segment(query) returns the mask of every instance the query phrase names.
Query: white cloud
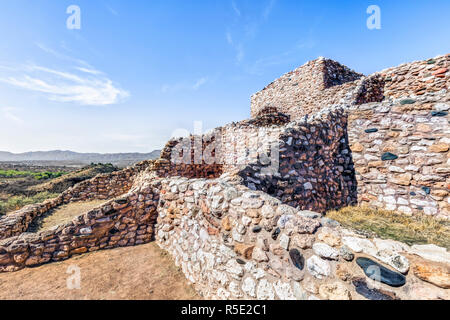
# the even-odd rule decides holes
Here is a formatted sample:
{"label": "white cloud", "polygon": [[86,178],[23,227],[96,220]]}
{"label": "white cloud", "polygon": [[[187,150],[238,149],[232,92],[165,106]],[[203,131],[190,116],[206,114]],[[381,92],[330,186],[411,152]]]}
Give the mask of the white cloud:
{"label": "white cloud", "polygon": [[18,110],[16,108],[10,107],[3,107],[2,109],[1,107],[2,115],[5,119],[14,123],[18,125],[20,125],[24,123],[24,121],[18,116],[14,113]]}
{"label": "white cloud", "polygon": [[106,7],[110,13],[116,16],[120,15],[119,14],[116,10],[111,7],[107,5]]}
{"label": "white cloud", "polygon": [[273,9],[276,3],[276,0],[270,0],[266,7],[264,8],[263,13],[262,15],[265,20],[267,20]]}
{"label": "white cloud", "polygon": [[194,84],[192,88],[195,90],[197,90],[202,86],[207,83],[208,79],[207,77],[203,77],[199,79],[198,79],[195,84]]}
{"label": "white cloud", "polygon": [[246,71],[251,74],[262,75],[265,69],[273,66],[295,62],[300,52],[305,49],[311,49],[317,44],[310,35],[305,41],[300,42],[291,49],[272,56],[262,58],[255,61],[247,67],[246,65]]}
{"label": "white cloud", "polygon": [[226,32],[226,37],[228,44],[232,45],[233,43],[233,41],[232,36],[230,32]]}
{"label": "white cloud", "polygon": [[[268,0],[261,8],[261,10],[255,14],[255,10],[249,11],[249,14],[243,14],[243,19],[235,19],[233,25],[236,34],[242,38],[237,41],[233,38],[231,32],[228,30],[225,34],[226,39],[228,44],[234,49],[236,62],[239,64],[244,60],[245,54],[245,48],[249,42],[256,37],[260,28],[268,19],[276,4],[277,0]],[[241,12],[234,1],[231,2],[232,8],[238,17],[241,17]],[[227,28],[231,30],[231,27]]]}
{"label": "white cloud", "polygon": [[0,81],[7,84],[30,91],[40,92],[49,99],[54,101],[78,103],[82,105],[109,105],[117,103],[129,96],[128,92],[115,85],[108,77],[98,70],[76,66],[72,67],[76,71],[70,72],[34,65],[30,65],[17,68],[14,73],[7,76],[0,75]]}
{"label": "white cloud", "polygon": [[241,13],[236,4],[235,1],[232,1],[231,4],[234,11],[237,16],[241,16]]}
{"label": "white cloud", "polygon": [[200,78],[196,80],[192,83],[182,82],[174,84],[168,85],[170,84],[165,84],[161,87],[161,91],[164,93],[172,92],[171,93],[180,91],[185,90],[192,90],[196,91],[197,90],[204,85],[209,81],[209,78],[205,76]]}

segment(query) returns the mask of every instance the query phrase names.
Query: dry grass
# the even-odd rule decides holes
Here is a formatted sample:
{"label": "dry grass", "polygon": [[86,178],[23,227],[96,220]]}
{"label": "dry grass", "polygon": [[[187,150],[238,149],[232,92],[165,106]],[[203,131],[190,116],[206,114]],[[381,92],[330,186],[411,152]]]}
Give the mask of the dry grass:
{"label": "dry grass", "polygon": [[410,244],[426,244],[431,243],[448,248],[450,248],[450,222],[438,221],[431,217],[423,215],[418,215],[411,217],[389,211],[374,209],[366,207],[347,207],[337,211],[332,211],[327,213],[327,217],[336,220],[346,227],[371,233],[381,238],[398,240]]}
{"label": "dry grass", "polygon": [[57,194],[46,192],[42,192],[31,196],[24,196],[20,195],[16,196],[11,196],[0,194],[0,215],[7,214],[11,213],[27,205],[39,203],[43,202],[45,200],[55,198],[59,195]]}
{"label": "dry grass", "polygon": [[72,219],[93,209],[99,206],[105,202],[105,200],[94,200],[90,201],[80,202],[75,202],[67,204],[50,211],[34,221],[30,226],[28,232],[38,232],[42,231],[47,230],[55,226],[61,225],[71,221]]}
{"label": "dry grass", "polygon": [[[82,255],[60,262],[48,264],[34,268],[24,269],[14,273],[0,273],[0,299],[23,300],[39,299],[64,300],[196,300],[201,299],[187,281],[182,273],[174,264],[169,255],[154,243],[144,245],[120,248],[95,252]],[[68,272],[68,267],[73,265],[79,267],[81,276],[81,288],[72,290],[67,289],[67,279],[72,275]]]}

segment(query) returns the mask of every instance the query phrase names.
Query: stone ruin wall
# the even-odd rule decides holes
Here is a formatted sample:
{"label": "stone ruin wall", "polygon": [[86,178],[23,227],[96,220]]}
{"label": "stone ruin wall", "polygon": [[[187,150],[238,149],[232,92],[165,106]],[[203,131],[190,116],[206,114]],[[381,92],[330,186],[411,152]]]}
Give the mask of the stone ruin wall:
{"label": "stone ruin wall", "polygon": [[320,58],[319,59],[311,61],[291,72],[284,75],[270,84],[261,91],[255,94],[251,98],[251,116],[254,117],[264,113],[267,108],[274,108],[280,112],[290,116],[292,120],[299,119],[306,115],[311,115],[319,111],[326,106],[340,103],[342,99],[346,98],[346,94],[357,86],[356,81],[364,75],[357,73],[338,63],[328,59]]}
{"label": "stone ruin wall", "polygon": [[[209,143],[210,135],[188,137],[187,145],[194,145],[195,141],[205,141],[200,151],[215,155],[214,159],[223,171],[217,171],[216,177],[223,172],[233,172],[244,178],[244,184],[253,190],[259,190],[267,193],[294,207],[322,212],[356,203],[356,183],[347,135],[347,118],[342,109],[337,108],[323,111],[312,117],[307,121],[291,122],[280,114],[266,114],[256,118],[232,124],[216,129],[216,137],[220,136],[220,142],[211,148]],[[205,177],[204,171],[191,170],[195,165],[171,165],[177,170],[169,169],[161,176]],[[166,159],[170,159],[170,154],[179,152],[180,140],[175,140],[167,145],[163,152]],[[194,162],[194,151],[192,151],[189,161]],[[209,169],[212,165],[204,165],[203,170]],[[215,178],[213,174],[208,178]]]}
{"label": "stone ruin wall", "polygon": [[393,99],[409,96],[421,96],[427,93],[436,93],[443,90],[448,90],[450,83],[449,71],[450,63],[450,54],[423,61],[419,61],[403,64],[397,67],[389,68],[377,73],[384,78],[385,83],[384,92],[385,97]]}
{"label": "stone ruin wall", "polygon": [[[156,210],[159,200],[158,180],[150,184],[140,184],[118,197],[119,190],[115,192],[108,192],[108,196],[116,198],[75,218],[71,221],[62,225],[36,233],[27,233],[26,229],[19,234],[7,237],[0,241],[0,272],[16,271],[26,267],[30,267],[43,264],[48,262],[64,260],[74,255],[105,249],[142,244],[153,240],[154,226],[156,219]],[[126,169],[120,173],[108,177],[113,181],[120,181],[121,176],[130,177],[130,170]],[[102,182],[107,176],[101,175],[91,180],[91,188],[98,182]],[[98,196],[102,199],[105,195],[106,191],[102,191]],[[82,185],[76,185],[74,189],[81,189]],[[91,193],[89,193],[91,200],[95,195]],[[34,219],[28,217],[28,224]],[[39,213],[44,214],[46,210],[42,209]],[[62,201],[61,197],[55,203]],[[52,203],[53,199],[46,203]],[[125,185],[131,181],[126,181]]]}
{"label": "stone ruin wall", "polygon": [[347,130],[347,117],[342,109],[336,109],[324,110],[312,117],[307,121],[292,122],[282,128],[281,133],[277,142],[279,149],[279,165],[276,171],[271,174],[264,174],[265,166],[260,161],[252,163],[238,173],[244,179],[244,184],[254,190],[259,190],[280,199],[283,203],[302,210],[311,210],[324,213],[329,210],[340,208],[356,203],[356,183],[353,164],[348,143]]}
{"label": "stone ruin wall", "polygon": [[[326,218],[321,213],[327,209],[348,204],[354,195],[353,160],[357,174],[359,201],[376,192],[385,201],[385,191],[391,187],[396,191],[408,186],[393,183],[407,166],[417,165],[416,159],[437,159],[421,168],[416,174],[419,181],[430,172],[445,176],[446,185],[430,182],[430,198],[437,202],[437,207],[447,209],[448,197],[443,191],[448,191],[448,151],[443,151],[448,143],[448,94],[441,90],[436,94],[426,93],[420,97],[371,104],[325,108],[309,119],[288,123],[290,118],[274,109],[253,119],[220,128],[225,138],[224,166],[212,167],[206,163],[195,165],[173,165],[167,157],[178,143],[169,142],[159,160],[145,162],[111,175],[103,175],[69,189],[59,201],[65,203],[78,200],[115,198],[61,226],[38,233],[19,233],[0,241],[0,271],[14,271],[52,261],[64,260],[73,255],[104,249],[146,243],[154,240],[171,254],[186,276],[204,297],[216,299],[430,299],[450,299],[450,255],[446,249],[430,245],[408,245],[391,240],[371,239],[341,227],[337,222]],[[242,156],[235,147],[237,143],[251,144],[255,137],[255,130],[248,130],[248,135],[242,135],[242,128],[260,128],[279,135],[275,141],[280,151],[280,174],[263,172],[266,166],[264,157],[255,159],[250,156],[251,162],[241,165],[234,162]],[[384,148],[389,146],[393,150],[421,147],[428,146],[425,156],[415,153],[404,156],[399,152],[398,159],[385,161],[374,168],[358,160],[375,160],[367,155],[379,158],[385,156]],[[379,75],[359,80],[352,93],[365,97],[380,94],[372,88],[381,81]],[[28,223],[37,216],[60,204],[49,201],[37,207],[31,216],[26,215],[17,223]],[[383,269],[383,283],[372,281],[370,271],[363,265],[368,262]],[[386,184],[372,183],[366,174],[386,175]],[[415,185],[416,177],[412,174],[410,190],[420,188]],[[268,151],[263,142],[258,148]],[[304,210],[318,208],[319,213]],[[209,151],[207,142],[201,150]],[[294,198],[298,191],[303,196]],[[378,262],[390,268],[385,269]],[[395,198],[397,206],[400,198]]]}
{"label": "stone ruin wall", "polygon": [[60,206],[71,202],[93,200],[104,200],[113,198],[124,194],[128,192],[132,186],[135,176],[141,171],[148,166],[148,162],[142,162],[141,164],[116,172],[105,174],[101,174],[91,179],[79,183],[65,191],[56,198],[47,200],[40,204],[29,205],[15,212],[0,217],[0,239],[5,239],[13,236],[17,236],[26,231],[33,220],[41,216],[45,213]]}
{"label": "stone ruin wall", "polygon": [[449,151],[450,139],[449,116],[445,114],[450,106],[450,93],[421,96],[415,98],[401,99],[396,102],[387,101],[382,103],[354,106],[349,109],[349,137],[358,183],[358,202],[411,215],[417,213],[423,213],[434,216],[440,219],[450,220],[450,155]]}
{"label": "stone ruin wall", "polygon": [[[418,61],[387,69],[369,76],[324,89],[314,84],[319,82],[317,79],[330,73],[325,70],[321,73],[310,66],[319,63],[322,59],[310,62],[293,72],[286,74],[252,97],[252,117],[267,108],[272,111],[282,111],[294,119],[307,119],[303,117],[327,106],[338,105],[346,110],[349,118],[348,129],[349,142],[352,146],[352,156],[355,163],[358,185],[358,202],[390,210],[397,210],[406,214],[423,213],[445,219],[449,219],[449,162],[448,90],[450,82],[450,54],[423,61]],[[288,86],[294,74],[300,74],[309,93],[296,84]],[[394,160],[382,160],[389,157],[388,152],[399,158]],[[347,72],[341,78],[351,81]],[[317,74],[308,74],[314,70]]]}
{"label": "stone ruin wall", "polygon": [[[444,275],[449,273],[450,256],[445,249],[432,246],[410,246],[395,241],[367,238],[340,227],[337,223],[311,211],[300,211],[262,192],[248,189],[234,176],[227,174],[215,180],[177,178],[163,179],[161,183],[160,203],[156,228],[156,242],[170,253],[187,278],[201,295],[208,299],[309,300],[326,299],[353,300],[364,299],[379,300],[408,299],[449,299],[450,284]],[[361,258],[368,258],[372,261],[379,261],[391,268],[391,279],[395,282],[376,283],[368,277],[371,271],[366,269],[367,274],[357,265]],[[440,252],[430,259],[429,251]]]}

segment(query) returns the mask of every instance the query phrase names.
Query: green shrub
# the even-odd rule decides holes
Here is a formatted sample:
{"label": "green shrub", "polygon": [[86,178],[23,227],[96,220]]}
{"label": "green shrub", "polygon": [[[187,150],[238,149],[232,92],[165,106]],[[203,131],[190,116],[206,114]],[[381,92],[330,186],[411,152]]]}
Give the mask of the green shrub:
{"label": "green shrub", "polygon": [[0,200],[0,214],[5,214],[12,211],[18,210],[23,207],[27,205],[33,204],[40,203],[48,199],[54,198],[58,196],[58,194],[46,192],[42,192],[32,196],[28,197],[24,196],[13,196],[5,200]]}
{"label": "green shrub", "polygon": [[7,178],[14,178],[30,176],[35,178],[37,180],[52,179],[57,178],[67,173],[65,172],[48,172],[50,171],[42,172],[21,171],[13,170],[0,170],[0,177]]}

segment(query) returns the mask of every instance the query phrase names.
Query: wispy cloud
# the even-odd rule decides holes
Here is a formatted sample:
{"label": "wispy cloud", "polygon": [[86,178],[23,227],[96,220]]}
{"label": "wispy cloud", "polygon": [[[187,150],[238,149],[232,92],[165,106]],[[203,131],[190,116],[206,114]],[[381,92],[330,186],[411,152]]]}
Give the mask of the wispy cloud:
{"label": "wispy cloud", "polygon": [[234,11],[237,16],[241,16],[241,13],[236,4],[234,0],[233,2],[232,0],[231,5]]}
{"label": "wispy cloud", "polygon": [[276,3],[276,0],[270,0],[268,4],[265,7],[262,14],[264,20],[267,20],[269,17]]}
{"label": "wispy cloud", "polygon": [[[234,50],[235,54],[236,63],[239,64],[244,60],[246,53],[245,49],[248,42],[256,37],[261,26],[263,24],[267,21],[276,4],[277,0],[268,0],[256,15],[254,10],[249,11],[251,14],[245,14],[245,11],[241,11],[237,6],[236,2],[233,0],[231,2],[231,7],[236,16],[234,23],[229,27],[225,35],[227,42]],[[238,36],[238,40],[234,39],[231,30],[233,28]]]}
{"label": "wispy cloud", "polygon": [[0,82],[26,90],[42,93],[47,99],[55,101],[77,103],[83,105],[96,105],[101,106],[114,104],[121,101],[129,96],[129,92],[122,89],[117,85],[102,72],[92,67],[84,61],[66,56],[44,46],[38,45],[41,49],[53,55],[62,60],[70,61],[74,64],[68,68],[61,70],[33,64],[23,65],[13,68],[9,67],[1,68],[5,72],[0,72]]}
{"label": "wispy cloud", "polygon": [[185,90],[191,90],[195,91],[199,89],[209,81],[209,77],[204,76],[198,79],[197,79],[191,83],[185,82],[181,82],[174,84],[165,84],[161,87],[161,91],[164,93],[172,92],[171,93],[180,91]]}
{"label": "wispy cloud", "polygon": [[290,49],[280,53],[270,56],[258,59],[253,63],[246,67],[246,71],[251,74],[258,75],[262,75],[265,69],[274,66],[288,63],[292,63],[296,61],[298,55],[301,50],[315,48],[316,44],[312,37],[310,37],[304,41],[300,42]]}
{"label": "wispy cloud", "polygon": [[208,77],[203,77],[199,79],[198,79],[195,84],[194,84],[192,88],[195,90],[197,90],[202,86],[207,83],[208,79]]}
{"label": "wispy cloud", "polygon": [[4,119],[8,121],[12,122],[18,125],[20,125],[24,123],[23,119],[16,115],[17,108],[9,107],[4,107],[2,108],[1,109],[1,113]]}
{"label": "wispy cloud", "polygon": [[106,5],[106,7],[110,13],[116,16],[120,15],[119,14],[117,11],[110,6],[108,5]]}

